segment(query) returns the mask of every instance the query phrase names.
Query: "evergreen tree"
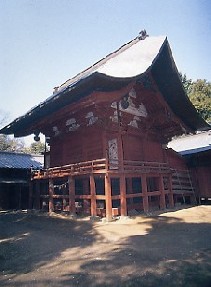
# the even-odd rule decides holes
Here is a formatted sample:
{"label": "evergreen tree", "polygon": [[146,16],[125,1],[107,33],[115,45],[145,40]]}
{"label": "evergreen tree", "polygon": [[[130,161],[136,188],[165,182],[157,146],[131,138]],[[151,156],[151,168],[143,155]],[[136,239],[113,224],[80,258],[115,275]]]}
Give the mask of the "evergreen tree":
{"label": "evergreen tree", "polygon": [[27,149],[28,154],[29,153],[36,154],[43,154],[45,151],[45,144],[40,141],[39,142],[35,142],[31,143],[30,147]]}
{"label": "evergreen tree", "polygon": [[181,80],[183,84],[185,90],[188,96],[198,112],[201,116],[203,118],[208,122],[211,123],[211,83],[204,79],[199,79],[195,81],[190,80],[192,79],[187,79],[186,75],[185,74],[183,75],[180,73]]}
{"label": "evergreen tree", "polygon": [[207,80],[201,80],[199,79],[191,84],[188,94],[189,98],[196,108],[198,112],[207,122],[211,122],[211,83],[206,81]]}

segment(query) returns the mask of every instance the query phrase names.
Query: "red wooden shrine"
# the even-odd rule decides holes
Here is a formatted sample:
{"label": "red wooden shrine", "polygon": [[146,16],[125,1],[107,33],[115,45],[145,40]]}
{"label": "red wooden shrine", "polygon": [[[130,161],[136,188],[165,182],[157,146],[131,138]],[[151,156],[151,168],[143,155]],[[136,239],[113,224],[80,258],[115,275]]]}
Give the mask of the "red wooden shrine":
{"label": "red wooden shrine", "polygon": [[[2,130],[3,133],[14,133],[16,137],[34,133],[37,138],[41,131],[48,139],[50,150],[45,156],[46,165],[44,170],[35,172],[32,178],[31,207],[53,211],[57,210],[105,217],[109,220],[114,216],[126,216],[137,211],[147,212],[152,209],[173,207],[180,197],[188,197],[194,201],[194,195],[191,187],[186,165],[179,155],[166,148],[166,144],[174,136],[209,127],[206,122],[201,119],[185,94],[170,49],[167,39],[160,37],[138,37],[70,80],[55,89],[54,94],[45,101],[20,118],[16,120]],[[185,195],[178,180],[182,176],[183,181],[187,179]]]}

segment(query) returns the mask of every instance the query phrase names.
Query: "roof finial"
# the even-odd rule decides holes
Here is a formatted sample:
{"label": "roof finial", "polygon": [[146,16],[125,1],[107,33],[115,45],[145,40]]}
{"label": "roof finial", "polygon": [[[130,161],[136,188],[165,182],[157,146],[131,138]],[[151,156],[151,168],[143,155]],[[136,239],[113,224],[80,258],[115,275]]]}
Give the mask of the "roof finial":
{"label": "roof finial", "polygon": [[138,38],[139,40],[143,40],[147,37],[149,36],[146,31],[147,30],[143,30],[139,33]]}
{"label": "roof finial", "polygon": [[53,94],[56,94],[58,92],[59,88],[60,87],[54,87],[53,92]]}

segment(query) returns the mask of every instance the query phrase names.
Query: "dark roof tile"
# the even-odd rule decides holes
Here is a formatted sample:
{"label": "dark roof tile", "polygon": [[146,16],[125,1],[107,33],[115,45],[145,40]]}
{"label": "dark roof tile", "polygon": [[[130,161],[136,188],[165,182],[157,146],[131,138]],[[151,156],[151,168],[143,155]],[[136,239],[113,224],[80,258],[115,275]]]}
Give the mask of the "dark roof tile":
{"label": "dark roof tile", "polygon": [[4,151],[0,152],[0,168],[9,168],[26,169],[30,169],[32,166],[34,169],[38,169],[42,168],[43,164],[43,156],[41,155],[35,155],[19,153],[9,152],[2,152]]}

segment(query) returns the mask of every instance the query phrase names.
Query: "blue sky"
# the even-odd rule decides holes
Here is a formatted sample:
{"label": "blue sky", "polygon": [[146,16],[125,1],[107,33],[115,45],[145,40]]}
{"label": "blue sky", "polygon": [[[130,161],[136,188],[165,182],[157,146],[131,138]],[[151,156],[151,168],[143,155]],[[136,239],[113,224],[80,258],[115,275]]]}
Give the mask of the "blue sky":
{"label": "blue sky", "polygon": [[201,78],[211,81],[211,12],[211,0],[103,0],[0,0],[0,97],[1,103],[0,110],[8,112],[10,121],[26,112],[52,94],[54,88],[114,50],[137,36],[142,29],[146,29],[150,36],[167,35],[178,70],[186,74],[188,78],[194,79]]}

